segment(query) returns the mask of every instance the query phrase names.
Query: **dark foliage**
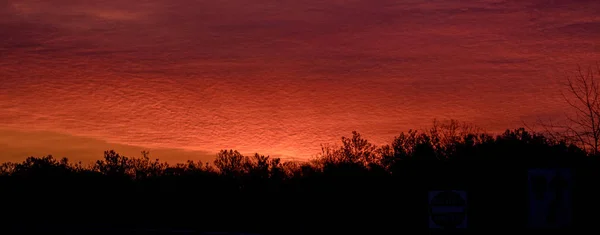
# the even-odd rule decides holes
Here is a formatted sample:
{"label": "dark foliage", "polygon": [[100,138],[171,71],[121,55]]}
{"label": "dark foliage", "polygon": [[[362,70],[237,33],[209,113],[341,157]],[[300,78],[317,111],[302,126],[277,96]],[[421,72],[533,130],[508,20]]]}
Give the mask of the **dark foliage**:
{"label": "dark foliage", "polygon": [[[2,197],[3,228],[40,228],[46,231],[62,228],[155,228],[176,228],[206,231],[227,231],[299,233],[345,232],[368,231],[373,234],[423,231],[427,226],[426,191],[442,189],[466,189],[469,194],[469,227],[475,229],[501,229],[512,230],[524,227],[526,195],[525,189],[527,169],[534,167],[571,167],[575,169],[577,186],[575,196],[579,198],[575,205],[576,215],[584,215],[596,207],[597,193],[593,186],[597,181],[597,158],[588,154],[577,147],[529,133],[522,129],[512,130],[495,137],[470,129],[461,128],[453,122],[448,125],[437,125],[425,132],[411,130],[395,138],[391,145],[374,146],[354,131],[351,138],[343,138],[341,147],[324,146],[320,157],[306,162],[283,162],[279,159],[261,155],[245,156],[234,150],[221,150],[212,164],[199,162],[172,165],[156,160],[151,160],[148,151],[140,158],[129,158],[112,151],[105,151],[103,159],[90,166],[72,163],[65,159],[58,160],[50,156],[39,158],[31,157],[20,163],[5,163],[0,166],[0,190]],[[585,225],[589,218],[576,217],[578,225]]]}

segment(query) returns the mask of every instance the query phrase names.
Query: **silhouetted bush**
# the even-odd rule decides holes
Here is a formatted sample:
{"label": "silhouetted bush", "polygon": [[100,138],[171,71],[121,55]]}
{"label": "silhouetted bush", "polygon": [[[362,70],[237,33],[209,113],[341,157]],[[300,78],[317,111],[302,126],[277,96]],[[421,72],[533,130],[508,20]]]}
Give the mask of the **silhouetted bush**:
{"label": "silhouetted bush", "polygon": [[[149,152],[142,152],[142,158],[125,157],[111,150],[104,153],[104,158],[88,166],[49,156],[39,158],[31,157],[20,163],[5,163],[0,166],[0,185],[4,204],[0,211],[6,218],[1,222],[5,228],[114,228],[191,228],[205,231],[290,232],[333,231],[337,233],[344,231],[402,231],[427,228],[426,192],[430,190],[443,189],[466,189],[470,196],[470,227],[479,228],[494,226],[517,228],[524,226],[526,169],[533,167],[571,167],[576,170],[578,186],[576,194],[589,201],[597,194],[591,185],[597,182],[597,156],[591,156],[578,147],[559,140],[550,140],[541,135],[529,133],[523,129],[509,130],[495,137],[453,121],[448,124],[437,123],[428,131],[411,130],[396,137],[390,145],[377,146],[369,142],[355,131],[350,138],[342,137],[341,146],[323,145],[320,157],[304,162],[283,162],[279,159],[257,154],[248,157],[234,150],[221,150],[212,164],[190,161],[173,165],[157,160],[150,160]],[[591,210],[598,203],[590,203],[578,212]]]}

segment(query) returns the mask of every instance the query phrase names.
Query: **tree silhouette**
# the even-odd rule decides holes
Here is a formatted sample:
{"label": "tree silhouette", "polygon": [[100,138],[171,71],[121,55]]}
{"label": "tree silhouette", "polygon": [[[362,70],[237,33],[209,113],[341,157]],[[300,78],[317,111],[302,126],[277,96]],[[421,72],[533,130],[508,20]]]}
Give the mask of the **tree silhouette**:
{"label": "tree silhouette", "polygon": [[[180,228],[208,231],[287,233],[291,229],[299,233],[318,231],[333,233],[364,231],[371,233],[404,232],[427,226],[422,224],[427,212],[423,192],[456,188],[468,188],[474,215],[468,225],[475,228],[508,227],[502,221],[519,219],[513,212],[520,210],[521,171],[526,168],[578,164],[587,166],[579,171],[588,186],[596,183],[595,172],[598,159],[589,158],[584,150],[563,140],[549,139],[542,135],[519,128],[493,136],[456,121],[436,122],[431,129],[400,133],[390,144],[379,146],[372,144],[356,131],[349,137],[342,137],[339,145],[322,145],[322,152],[317,158],[305,161],[286,161],[257,153],[247,156],[235,150],[220,150],[212,163],[194,161],[172,164],[151,158],[149,152],[143,151],[140,157],[123,156],[113,150],[105,151],[102,159],[89,166],[50,156],[30,157],[19,163],[5,163],[0,165],[0,195],[5,203],[0,210],[7,218],[3,221],[7,228],[24,229],[37,228],[58,233],[71,233],[64,229],[136,229],[140,228],[167,229]],[[532,177],[535,198],[540,198],[549,188],[555,193],[563,184],[557,177],[551,182]],[[594,187],[578,187],[578,195],[588,195],[585,200],[589,203],[594,194]],[[556,194],[552,214],[562,214],[567,208],[558,208],[562,195]],[[548,216],[549,222],[558,223],[561,217]]]}
{"label": "tree silhouette", "polygon": [[129,158],[120,155],[113,150],[104,152],[104,160],[98,160],[94,166],[94,169],[106,175],[115,176],[124,176],[131,173],[130,171],[133,166],[131,166]]}
{"label": "tree silhouette", "polygon": [[248,158],[244,156],[236,150],[221,150],[217,155],[215,161],[214,159],[214,164],[216,167],[222,174],[231,176],[240,175],[246,172],[248,163]]}
{"label": "tree silhouette", "polygon": [[596,64],[595,68],[590,67],[585,70],[580,67],[577,70],[572,76],[567,76],[565,86],[567,92],[561,92],[564,100],[571,108],[571,112],[565,112],[566,123],[547,122],[538,119],[538,121],[545,130],[547,135],[555,139],[565,140],[576,144],[593,155],[598,155],[600,148],[600,84],[597,80],[600,76],[600,65]]}

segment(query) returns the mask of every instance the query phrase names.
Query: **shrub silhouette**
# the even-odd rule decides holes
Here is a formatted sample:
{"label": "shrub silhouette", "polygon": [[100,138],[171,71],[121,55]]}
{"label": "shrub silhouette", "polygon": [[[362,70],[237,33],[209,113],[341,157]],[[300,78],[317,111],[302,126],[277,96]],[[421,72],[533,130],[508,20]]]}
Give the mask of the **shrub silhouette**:
{"label": "shrub silhouette", "polygon": [[[519,192],[525,195],[523,184],[527,179],[520,173],[531,167],[576,166],[580,168],[581,182],[596,182],[597,157],[588,154],[578,147],[559,140],[550,140],[541,135],[529,133],[523,129],[509,130],[495,137],[455,122],[447,124],[436,123],[429,131],[411,130],[398,136],[388,145],[376,146],[354,131],[351,137],[342,137],[340,146],[323,145],[321,154],[315,159],[308,161],[286,161],[259,154],[246,156],[235,150],[220,150],[213,163],[193,162],[170,164],[157,159],[151,160],[149,152],[143,152],[140,158],[122,156],[114,151],[106,151],[102,159],[89,166],[51,157],[30,157],[20,163],[5,163],[0,166],[0,184],[4,205],[0,212],[8,217],[3,223],[4,228],[38,228],[47,231],[84,228],[121,229],[150,228],[158,229],[183,228],[206,231],[283,232],[354,232],[364,230],[372,233],[409,230],[427,227],[427,206],[424,199],[427,191],[462,188],[473,194],[469,219],[470,227],[483,228],[491,226],[522,227],[524,220],[514,214],[522,205]],[[578,193],[592,199],[595,194],[591,187],[580,187]],[[510,216],[513,225],[502,224]],[[591,209],[595,204],[586,205]]]}

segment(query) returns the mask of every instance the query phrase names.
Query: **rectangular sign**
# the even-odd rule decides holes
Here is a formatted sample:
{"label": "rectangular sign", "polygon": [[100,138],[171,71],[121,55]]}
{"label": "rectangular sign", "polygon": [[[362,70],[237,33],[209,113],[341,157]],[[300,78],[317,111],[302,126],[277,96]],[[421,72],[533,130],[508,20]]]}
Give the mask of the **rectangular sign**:
{"label": "rectangular sign", "polygon": [[571,225],[572,211],[572,176],[569,169],[530,169],[528,172],[528,224],[529,228],[566,228]]}
{"label": "rectangular sign", "polygon": [[466,191],[454,190],[446,190],[444,191],[430,191],[428,199],[429,205],[429,229],[446,229],[467,228],[467,195]]}

